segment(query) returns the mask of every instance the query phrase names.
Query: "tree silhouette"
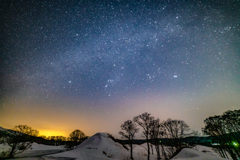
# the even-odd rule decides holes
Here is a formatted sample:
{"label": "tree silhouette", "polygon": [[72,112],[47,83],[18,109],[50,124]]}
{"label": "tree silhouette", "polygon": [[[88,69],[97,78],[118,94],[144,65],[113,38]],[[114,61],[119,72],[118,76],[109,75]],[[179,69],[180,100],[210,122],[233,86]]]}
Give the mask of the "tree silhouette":
{"label": "tree silhouette", "polygon": [[157,157],[158,160],[161,159],[160,156],[159,140],[159,138],[163,135],[162,126],[160,123],[160,120],[158,119],[154,120],[153,120],[150,126],[150,137],[156,149]]}
{"label": "tree silhouette", "polygon": [[18,125],[13,128],[14,131],[7,137],[6,142],[11,148],[8,155],[9,158],[13,158],[15,155],[16,154],[20,153],[26,150],[31,147],[32,143],[33,142],[28,141],[28,136],[34,136],[38,135],[39,132],[26,125]]}
{"label": "tree silhouette", "polygon": [[69,140],[72,142],[70,143],[65,147],[70,148],[71,148],[78,145],[79,144],[86,138],[86,135],[84,134],[85,133],[79,130],[74,130],[74,131],[70,133],[69,138]]}
{"label": "tree silhouette", "polygon": [[121,130],[123,130],[118,133],[121,135],[123,135],[121,136],[129,141],[130,153],[130,157],[132,160],[134,159],[132,154],[133,148],[133,141],[135,137],[135,135],[138,131],[140,129],[138,129],[136,124],[132,121],[130,120],[125,121],[121,126]]}
{"label": "tree silhouette", "polygon": [[236,110],[232,111],[228,111],[223,114],[224,115],[213,116],[208,118],[204,120],[205,126],[203,129],[203,133],[213,136],[218,141],[220,146],[219,151],[220,155],[225,158],[228,158],[226,152],[227,151],[234,160],[237,160],[240,156],[240,151],[239,147],[240,141],[240,110]]}
{"label": "tree silhouette", "polygon": [[18,125],[14,127],[13,130],[20,132],[24,134],[27,134],[28,135],[37,137],[39,135],[39,131],[31,128],[32,127],[30,127],[26,125]]}
{"label": "tree silhouette", "polygon": [[146,112],[138,116],[134,117],[133,121],[137,123],[138,125],[142,127],[143,131],[143,135],[145,136],[147,144],[148,158],[147,156],[148,160],[150,159],[150,148],[149,144],[150,132],[150,127],[154,118],[155,117],[150,116],[152,115]]}
{"label": "tree silhouette", "polygon": [[85,133],[79,130],[75,130],[71,133],[70,133],[69,137],[71,141],[78,142],[79,142],[84,138],[87,136],[84,134]]}
{"label": "tree silhouette", "polygon": [[179,151],[181,150],[182,139],[185,135],[188,130],[189,132],[189,127],[184,121],[180,120],[176,120],[168,119],[168,120],[162,123],[163,127],[163,131],[165,137],[170,139],[171,143],[171,149],[169,149],[170,154],[173,155]]}

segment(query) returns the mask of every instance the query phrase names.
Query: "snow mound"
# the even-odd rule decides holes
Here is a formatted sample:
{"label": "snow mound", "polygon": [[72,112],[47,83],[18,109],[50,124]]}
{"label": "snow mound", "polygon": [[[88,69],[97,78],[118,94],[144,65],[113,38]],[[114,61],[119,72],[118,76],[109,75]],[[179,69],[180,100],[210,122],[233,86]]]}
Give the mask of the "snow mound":
{"label": "snow mound", "polygon": [[66,157],[75,158],[81,160],[97,160],[95,159],[102,160],[116,159],[115,160],[123,159],[129,156],[129,151],[125,149],[122,145],[118,143],[113,141],[106,133],[98,133],[93,136],[89,138],[79,145],[74,150],[63,152],[58,154],[50,155],[48,156],[55,157]]}
{"label": "snow mound", "polygon": [[89,148],[93,147],[95,148],[99,146],[100,146],[100,148],[103,143],[105,146],[106,142],[104,141],[107,141],[107,143],[111,143],[113,142],[109,140],[109,136],[105,133],[98,133],[93,136],[85,140],[84,142],[77,146],[77,148]]}
{"label": "snow mound", "polygon": [[173,158],[171,159],[184,160],[210,160],[208,159],[215,160],[223,160],[225,159],[218,156],[214,155],[210,153],[198,151],[194,149],[186,148],[185,147],[182,151]]}
{"label": "snow mound", "polygon": [[196,146],[192,148],[194,149],[201,152],[207,153],[218,156],[219,157],[220,157],[213,149],[213,148],[205,146],[200,145],[196,145]]}

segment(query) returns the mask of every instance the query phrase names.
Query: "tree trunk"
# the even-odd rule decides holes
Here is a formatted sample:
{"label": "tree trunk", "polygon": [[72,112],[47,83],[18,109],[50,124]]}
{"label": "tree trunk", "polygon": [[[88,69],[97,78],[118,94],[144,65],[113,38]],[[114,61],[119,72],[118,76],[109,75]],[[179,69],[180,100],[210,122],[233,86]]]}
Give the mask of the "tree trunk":
{"label": "tree trunk", "polygon": [[150,150],[148,138],[148,134],[146,139],[147,141],[148,156],[148,160],[150,160]]}
{"label": "tree trunk", "polygon": [[224,156],[224,158],[229,159],[228,155],[225,149],[221,149],[222,152]]}
{"label": "tree trunk", "polygon": [[229,158],[225,156],[227,155],[223,152],[226,152],[221,149],[222,148],[217,148],[217,150],[219,153],[221,157],[229,159]]}
{"label": "tree trunk", "polygon": [[164,156],[165,160],[167,160],[167,156],[163,145],[161,145],[162,149],[162,152]]}
{"label": "tree trunk", "polygon": [[133,160],[134,160],[133,157],[133,148],[131,143],[130,146],[130,159]]}
{"label": "tree trunk", "polygon": [[154,154],[153,151],[153,145],[151,143],[150,147],[151,145],[152,156]]}
{"label": "tree trunk", "polygon": [[162,159],[160,157],[160,152],[159,145],[157,143],[155,146],[157,154],[157,160],[158,160]]}
{"label": "tree trunk", "polygon": [[236,156],[232,151],[231,149],[228,149],[228,151],[233,160],[238,160]]}
{"label": "tree trunk", "polygon": [[16,148],[15,144],[11,149],[11,152],[10,152],[8,157],[11,158],[15,157],[14,156],[14,152]]}
{"label": "tree trunk", "polygon": [[233,149],[237,156],[240,157],[240,156],[239,152],[240,150],[239,150],[234,147]]}

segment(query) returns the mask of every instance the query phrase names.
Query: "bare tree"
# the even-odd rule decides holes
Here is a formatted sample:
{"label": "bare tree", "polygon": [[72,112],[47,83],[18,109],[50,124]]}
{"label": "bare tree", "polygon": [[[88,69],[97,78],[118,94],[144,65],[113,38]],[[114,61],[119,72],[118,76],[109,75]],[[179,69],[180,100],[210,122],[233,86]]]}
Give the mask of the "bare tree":
{"label": "bare tree", "polygon": [[218,136],[223,135],[226,133],[224,127],[223,122],[221,118],[221,116],[212,116],[214,117],[210,117],[204,120],[205,126],[205,128],[203,128],[203,132],[206,134],[216,137],[217,140],[219,140],[220,148],[218,149],[219,153],[223,158],[227,158],[227,154],[226,152],[227,148],[226,150],[224,143],[225,144],[227,140],[226,141],[226,137],[218,138]]}
{"label": "bare tree", "polygon": [[20,132],[24,134],[27,134],[28,135],[37,137],[39,135],[39,131],[31,128],[32,127],[30,127],[26,125],[18,125],[14,127],[13,130]]}
{"label": "bare tree", "polygon": [[159,139],[162,135],[163,133],[162,128],[160,122],[160,120],[158,119],[154,120],[153,120],[151,125],[150,126],[150,137],[156,149],[157,157],[158,160],[162,159],[160,157]]}
{"label": "bare tree", "polygon": [[189,131],[189,127],[184,121],[180,120],[176,120],[168,119],[168,120],[162,123],[164,131],[164,135],[165,137],[170,139],[171,143],[171,150],[169,150],[171,156],[177,152],[181,149],[182,139],[186,134],[187,131]]}
{"label": "bare tree", "polygon": [[148,158],[148,160],[150,159],[150,148],[149,144],[150,132],[150,127],[154,118],[155,117],[150,116],[152,115],[146,112],[138,116],[134,117],[133,121],[137,123],[138,125],[142,127],[143,131],[143,135],[145,136],[147,144]]}
{"label": "bare tree", "polygon": [[132,121],[130,120],[125,121],[121,126],[121,130],[123,130],[118,133],[121,135],[123,135],[121,136],[129,141],[129,144],[128,144],[130,148],[130,157],[132,160],[134,159],[133,156],[133,141],[135,137],[135,135],[138,131],[140,129],[138,129],[136,124]]}
{"label": "bare tree", "polygon": [[33,142],[28,141],[28,135],[33,136],[39,135],[38,134],[39,132],[26,125],[20,125],[13,127],[14,131],[7,137],[6,142],[11,148],[8,155],[9,158],[13,158],[15,155],[16,154],[20,153],[26,150],[31,147],[32,143]]}
{"label": "bare tree", "polygon": [[218,149],[219,153],[222,157],[227,158],[226,150],[229,153],[232,158],[232,159],[236,160],[240,158],[240,149],[239,151],[240,137],[240,110],[235,110],[233,111],[228,111],[223,114],[224,115],[213,116],[208,118],[204,120],[205,126],[203,129],[203,132],[212,136],[218,141],[220,145]]}

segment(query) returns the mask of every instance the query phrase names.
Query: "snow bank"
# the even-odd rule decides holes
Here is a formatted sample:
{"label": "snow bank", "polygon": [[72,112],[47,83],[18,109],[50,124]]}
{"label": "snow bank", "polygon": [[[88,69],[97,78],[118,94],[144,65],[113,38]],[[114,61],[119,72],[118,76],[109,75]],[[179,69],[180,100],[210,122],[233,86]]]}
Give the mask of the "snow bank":
{"label": "snow bank", "polygon": [[[29,157],[40,156],[50,154],[52,154],[64,151],[64,146],[57,146],[45,145],[41,144],[33,143],[31,147],[31,148],[28,149],[22,153],[17,154],[14,156],[19,157]],[[6,144],[0,144],[0,152],[4,151],[8,151],[12,148],[10,147]]]}
{"label": "snow bank", "polygon": [[52,154],[64,151],[64,146],[54,146],[41,144],[33,143],[31,147],[31,148],[28,149],[22,153],[16,155],[16,157],[29,157],[40,156],[45,155]]}
{"label": "snow bank", "polygon": [[[222,158],[216,155],[214,155],[211,153],[206,152],[202,152],[199,150],[197,150],[189,148],[184,148],[182,151],[173,158],[171,159],[184,160],[210,160],[208,159],[215,160],[224,160],[224,158]],[[202,147],[199,148],[202,149]]]}
{"label": "snow bank", "polygon": [[7,151],[11,148],[6,144],[0,144],[0,152],[5,151]]}
{"label": "snow bank", "polygon": [[[143,143],[145,144],[137,145],[133,145],[133,155],[134,159],[140,160],[144,160],[147,159],[147,153],[148,155],[147,150],[147,143]],[[150,147],[150,159],[157,159],[157,156],[155,146],[152,146],[153,148]],[[153,155],[152,153],[153,150]]]}
{"label": "snow bank", "polygon": [[200,145],[196,145],[196,146],[192,148],[198,151],[210,154],[220,157],[213,149],[213,148],[205,146]]}
{"label": "snow bank", "polygon": [[[64,150],[64,146],[54,146],[41,144],[33,143],[31,147],[27,150],[24,152],[30,152],[38,150]],[[10,147],[6,144],[0,144],[0,151],[6,151],[10,149],[12,147]]]}
{"label": "snow bank", "polygon": [[47,145],[41,144],[33,143],[30,149],[27,150],[59,150],[57,149],[61,150],[65,148],[64,147],[63,145],[59,146]]}

